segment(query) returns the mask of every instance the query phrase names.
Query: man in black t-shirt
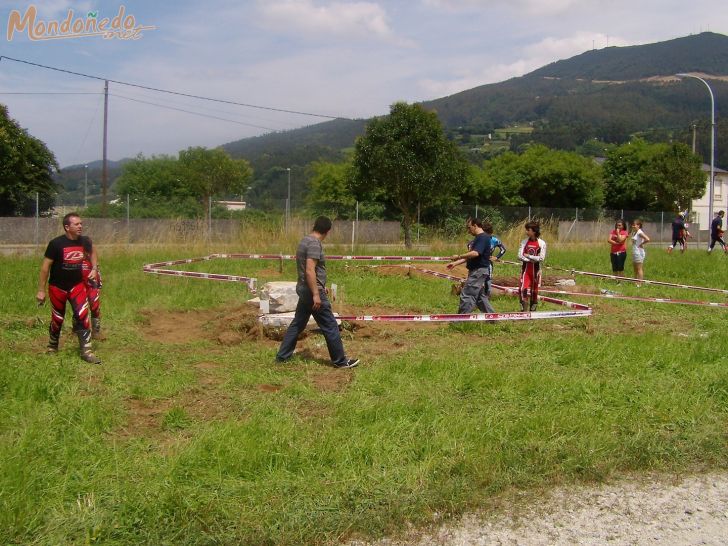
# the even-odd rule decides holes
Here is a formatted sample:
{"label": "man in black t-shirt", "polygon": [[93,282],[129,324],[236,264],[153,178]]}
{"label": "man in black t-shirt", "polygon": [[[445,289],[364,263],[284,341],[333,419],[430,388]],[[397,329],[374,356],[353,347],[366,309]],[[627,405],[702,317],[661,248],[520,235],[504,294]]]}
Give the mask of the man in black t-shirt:
{"label": "man in black t-shirt", "polygon": [[[77,213],[68,213],[63,219],[64,235],[57,237],[49,242],[41,265],[38,290],[36,298],[40,306],[46,301],[46,283],[48,283],[48,294],[52,307],[49,337],[48,352],[54,353],[58,351],[61,330],[64,320],[67,302],[71,304],[74,321],[74,330],[78,335],[80,346],[80,356],[86,362],[100,364],[101,360],[91,352],[91,329],[86,287],[83,277],[82,264],[87,255],[83,247],[92,248],[90,241],[82,235],[82,221]],[[97,271],[96,256],[95,252],[91,252],[91,270],[88,277],[94,280]]]}
{"label": "man in black t-shirt", "polygon": [[686,247],[686,226],[682,214],[678,214],[671,225],[672,229],[672,244],[668,248],[668,253],[671,253],[677,244],[680,244],[681,252],[684,252]]}
{"label": "man in black t-shirt", "polygon": [[470,314],[476,307],[483,313],[495,313],[487,294],[487,285],[490,275],[491,236],[484,231],[482,221],[476,218],[470,218],[466,224],[468,232],[475,237],[468,245],[468,250],[465,254],[452,256],[453,261],[448,264],[446,268],[451,269],[456,266],[465,263],[468,270],[468,276],[461,289],[458,314]]}
{"label": "man in black t-shirt", "polygon": [[711,239],[708,250],[709,253],[712,252],[716,242],[720,244],[724,251],[728,253],[728,248],[722,237],[724,232],[722,228],[722,222],[725,212],[722,210],[717,213],[715,217],[711,223]]}

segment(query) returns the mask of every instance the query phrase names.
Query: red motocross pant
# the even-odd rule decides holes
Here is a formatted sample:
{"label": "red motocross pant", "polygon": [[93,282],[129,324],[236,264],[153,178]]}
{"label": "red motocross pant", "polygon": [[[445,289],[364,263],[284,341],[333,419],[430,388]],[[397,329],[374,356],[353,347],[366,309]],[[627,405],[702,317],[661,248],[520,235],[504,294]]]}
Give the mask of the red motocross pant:
{"label": "red motocross pant", "polygon": [[74,330],[89,330],[90,328],[88,297],[85,284],[81,282],[68,291],[63,290],[53,285],[49,285],[49,298],[52,306],[50,330],[51,335],[57,336],[60,332],[64,321],[67,301],[71,305],[74,321]]}

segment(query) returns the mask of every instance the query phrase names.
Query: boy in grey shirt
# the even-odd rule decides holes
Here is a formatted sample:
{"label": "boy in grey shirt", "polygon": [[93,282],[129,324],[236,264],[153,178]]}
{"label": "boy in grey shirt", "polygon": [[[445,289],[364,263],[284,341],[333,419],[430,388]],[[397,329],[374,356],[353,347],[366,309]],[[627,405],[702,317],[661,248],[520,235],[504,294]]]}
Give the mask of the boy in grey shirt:
{"label": "boy in grey shirt", "polygon": [[346,358],[338,326],[326,293],[326,276],[325,261],[322,244],[333,224],[329,218],[322,216],[316,219],[312,232],[301,240],[296,251],[297,275],[296,291],[299,298],[294,318],[286,332],[276,357],[276,361],[283,362],[292,357],[299,334],[303,331],[312,315],[324,335],[332,363],[336,368],[351,368],[358,365],[359,360]]}

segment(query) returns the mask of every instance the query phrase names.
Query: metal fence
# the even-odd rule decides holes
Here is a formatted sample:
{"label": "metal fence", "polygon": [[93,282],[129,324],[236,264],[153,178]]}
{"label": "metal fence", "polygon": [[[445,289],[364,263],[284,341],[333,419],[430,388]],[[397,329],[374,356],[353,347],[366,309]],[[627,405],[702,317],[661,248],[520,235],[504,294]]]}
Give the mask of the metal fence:
{"label": "metal fence", "polygon": [[[228,210],[213,200],[208,203],[209,220],[146,218],[134,218],[134,202],[125,196],[114,207],[115,218],[84,218],[87,229],[98,241],[138,243],[159,241],[184,243],[203,238],[209,242],[232,243],[240,240],[250,222],[246,217],[255,217],[256,212],[265,214],[264,221],[268,223],[271,237],[308,233],[315,213],[305,210],[303,202],[283,199],[266,202],[265,211],[248,202],[245,211]],[[641,218],[645,230],[655,242],[670,242],[672,238],[671,224],[677,212],[535,207],[496,207],[483,204],[453,206],[434,215],[431,210],[418,217],[412,226],[412,241],[417,244],[426,244],[438,240],[462,237],[464,220],[469,217],[480,217],[490,221],[497,232],[505,231],[522,222],[536,219],[548,225],[560,242],[603,242],[617,219],[625,219],[628,223]],[[328,242],[339,244],[399,244],[405,240],[399,219],[383,220],[384,210],[381,204],[358,202],[348,207],[337,206],[318,210],[337,220]],[[36,212],[35,218],[0,218],[0,244],[40,244],[61,231],[58,217],[71,211],[84,212],[81,204],[67,203],[56,206],[50,218],[42,217]],[[709,227],[689,222],[692,244],[709,241]]]}

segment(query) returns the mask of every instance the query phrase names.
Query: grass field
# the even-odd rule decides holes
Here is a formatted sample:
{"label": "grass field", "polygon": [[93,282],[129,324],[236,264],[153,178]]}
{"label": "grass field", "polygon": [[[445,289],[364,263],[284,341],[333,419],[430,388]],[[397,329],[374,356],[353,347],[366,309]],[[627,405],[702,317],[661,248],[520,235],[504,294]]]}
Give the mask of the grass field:
{"label": "grass field", "polygon": [[[725,329],[728,309],[593,299],[594,315],[591,319],[467,325],[359,325],[343,334],[348,354],[363,359],[359,368],[339,371],[328,366],[326,348],[320,336],[310,335],[298,343],[302,355],[283,365],[273,363],[278,341],[260,335],[243,285],[178,278],[159,278],[141,273],[143,263],[208,254],[221,249],[105,252],[100,248],[104,281],[102,311],[107,340],[97,344],[102,367],[82,363],[66,322],[61,353],[45,356],[49,310],[34,305],[40,257],[3,257],[0,376],[0,544],[102,543],[107,544],[334,544],[353,537],[376,537],[467,510],[496,505],[500,495],[516,489],[537,492],[553,484],[603,480],[622,473],[653,471],[687,472],[728,467],[728,362]],[[343,288],[344,299],[334,310],[369,312],[455,312],[458,302],[446,280],[391,274],[329,261],[329,279]],[[728,257],[696,251],[668,256],[661,247],[649,247],[646,277],[727,289]],[[294,263],[285,263],[282,275],[274,262],[221,260],[185,268],[256,276],[261,280],[294,280]],[[548,261],[553,265],[606,273],[610,267],[606,247],[554,247]],[[616,290],[623,294],[726,301],[725,296],[577,278],[579,285]],[[498,311],[516,311],[518,301],[504,295],[492,301]],[[500,266],[495,276],[515,277],[515,267]]]}

